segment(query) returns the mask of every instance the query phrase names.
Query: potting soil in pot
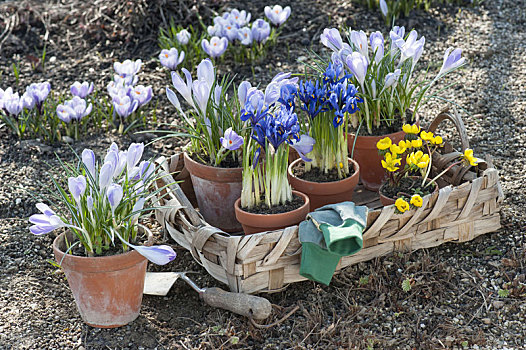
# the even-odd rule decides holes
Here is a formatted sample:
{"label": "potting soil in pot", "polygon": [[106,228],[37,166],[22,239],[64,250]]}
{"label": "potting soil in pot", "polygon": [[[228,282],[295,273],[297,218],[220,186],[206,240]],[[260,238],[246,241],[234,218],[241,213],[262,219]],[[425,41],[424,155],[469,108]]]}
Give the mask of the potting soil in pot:
{"label": "potting soil in pot", "polygon": [[[227,157],[221,161],[218,167],[221,168],[237,168],[242,167],[242,165],[239,161],[235,160],[234,161],[231,157]],[[212,166],[210,160],[209,156],[201,156],[201,158],[198,157],[194,154],[190,155],[190,156],[194,161],[204,165],[211,166]]]}
{"label": "potting soil in pot", "polygon": [[304,200],[299,196],[293,195],[292,201],[288,201],[283,205],[273,206],[269,209],[268,205],[264,202],[252,208],[242,208],[244,211],[255,214],[277,214],[289,212],[299,208],[304,204]]}
{"label": "potting soil in pot", "polygon": [[413,194],[415,189],[419,191],[418,193],[422,196],[432,193],[435,188],[432,184],[424,188],[421,184],[422,179],[414,179],[407,177],[403,177],[399,183],[399,186],[393,187],[389,186],[389,184],[384,185],[381,189],[381,193],[385,196],[393,199],[397,197],[399,193],[404,194],[409,197]]}
{"label": "potting soil in pot", "polygon": [[[329,170],[328,173],[324,173],[320,168],[316,167],[311,168],[311,170],[307,171],[302,163],[298,163],[293,169],[293,174],[297,177],[303,180],[308,181],[321,183],[326,182],[333,182],[342,180],[338,175],[337,169],[334,168]],[[350,166],[348,175],[346,179],[354,174],[354,169]]]}

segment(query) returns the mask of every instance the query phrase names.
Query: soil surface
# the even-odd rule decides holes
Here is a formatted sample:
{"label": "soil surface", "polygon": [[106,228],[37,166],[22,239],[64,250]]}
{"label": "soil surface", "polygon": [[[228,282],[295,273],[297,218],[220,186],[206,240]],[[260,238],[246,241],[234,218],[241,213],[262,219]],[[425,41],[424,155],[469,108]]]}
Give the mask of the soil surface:
{"label": "soil surface", "polygon": [[267,204],[263,203],[259,204],[259,205],[249,209],[247,208],[243,208],[244,211],[255,214],[277,214],[289,212],[297,209],[301,207],[305,203],[303,199],[299,196],[293,195],[292,201],[287,201],[285,204],[277,206],[273,206],[269,208]]}
{"label": "soil surface", "polygon": [[[119,329],[94,329],[82,323],[63,273],[50,263],[54,233],[38,236],[29,234],[27,217],[35,213],[37,200],[30,194],[51,185],[49,175],[57,176],[59,166],[55,154],[69,162],[74,159],[70,146],[78,153],[90,146],[99,156],[114,140],[122,148],[136,141],[148,142],[158,134],[119,134],[114,130],[91,130],[85,138],[72,144],[47,145],[37,140],[19,141],[5,126],[0,124],[0,343],[0,349],[360,349],[524,349],[526,330],[526,239],[526,59],[526,0],[485,0],[479,7],[440,5],[427,12],[417,11],[397,22],[426,36],[426,48],[416,70],[437,74],[447,47],[460,47],[469,64],[440,84],[459,83],[445,93],[445,98],[453,100],[464,119],[471,145],[477,157],[490,157],[499,172],[505,197],[501,205],[502,229],[461,244],[451,243],[410,253],[391,255],[355,265],[335,276],[329,287],[311,282],[294,283],[281,292],[263,296],[276,305],[272,317],[259,323],[277,322],[290,311],[297,310],[273,327],[257,328],[246,318],[205,305],[194,291],[183,282],[178,280],[166,297],[144,296],[139,319]],[[157,29],[173,16],[179,24],[197,23],[196,9],[202,14],[204,22],[217,9],[235,7],[251,11],[253,17],[262,16],[266,1],[224,1],[98,0],[81,2],[77,0],[21,0],[0,3],[0,88],[14,87],[20,93],[32,82],[50,80],[55,91],[67,92],[74,81],[92,80],[103,95],[111,75],[113,61],[141,58],[144,63],[140,74],[141,84],[153,86],[154,97],[151,103],[159,122],[178,125],[182,122],[163,91],[170,83],[168,72],[158,65]],[[254,85],[265,85],[280,71],[303,72],[309,49],[320,52],[319,36],[325,27],[349,27],[370,33],[379,29],[385,36],[389,34],[378,11],[372,11],[355,1],[293,1],[280,2],[291,7],[292,16],[285,24],[277,45],[269,50],[266,60],[253,66],[219,61],[218,74],[236,73],[236,81],[246,78]],[[158,243],[169,244],[179,253],[175,261],[163,267],[148,265],[154,271],[196,271],[191,276],[201,287],[225,286],[209,276],[187,251],[165,235],[153,217],[147,225],[154,231]],[[147,157],[169,156],[180,150],[187,140],[177,137],[148,145]],[[419,110],[423,128],[448,104],[442,99],[433,98]],[[454,140],[458,133],[447,122],[438,129],[445,140]],[[402,281],[408,281],[412,289],[404,291]],[[18,68],[18,79],[13,72],[13,64]],[[46,47],[45,63],[41,58]]]}
{"label": "soil surface", "polygon": [[415,179],[408,177],[403,177],[400,181],[396,186],[390,186],[389,183],[384,184],[380,189],[380,192],[385,196],[392,199],[395,199],[399,197],[403,197],[410,198],[414,194],[418,194],[422,196],[426,195],[431,193],[434,186],[430,185],[426,187],[421,186],[422,178]]}
{"label": "soil surface", "polygon": [[[314,167],[310,170],[306,172],[304,163],[300,163],[295,165],[293,169],[293,174],[297,177],[303,180],[308,181],[321,183],[328,182],[342,181],[344,178],[340,179],[338,176],[338,172],[336,168],[330,169],[327,173],[323,172],[320,168]],[[346,178],[351,176],[355,173],[353,168],[349,168],[349,173]]]}
{"label": "soil surface", "polygon": [[[219,167],[222,168],[237,168],[242,167],[242,164],[237,160],[231,159],[233,158],[229,156],[220,161]],[[192,154],[191,157],[193,160],[201,164],[212,166],[210,161],[210,157],[208,156],[201,156],[201,159],[194,154]],[[202,162],[205,161],[205,163]],[[202,159],[203,161],[200,160]]]}

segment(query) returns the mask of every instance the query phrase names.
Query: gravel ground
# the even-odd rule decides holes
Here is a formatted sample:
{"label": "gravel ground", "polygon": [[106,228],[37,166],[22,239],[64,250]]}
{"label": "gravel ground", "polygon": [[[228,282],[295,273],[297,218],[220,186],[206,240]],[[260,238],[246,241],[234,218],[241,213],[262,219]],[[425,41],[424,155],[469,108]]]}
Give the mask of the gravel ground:
{"label": "gravel ground", "polygon": [[[145,296],[140,317],[128,326],[109,330],[94,329],[84,325],[76,309],[64,275],[45,260],[52,258],[52,235],[36,237],[29,234],[27,217],[33,213],[35,201],[27,191],[38,191],[43,184],[49,184],[46,173],[56,167],[55,152],[64,159],[72,160],[69,145],[45,145],[36,140],[19,142],[4,126],[0,127],[0,267],[0,349],[88,349],[257,348],[344,349],[348,348],[407,349],[463,348],[480,349],[526,349],[526,261],[524,232],[526,227],[526,120],[526,0],[496,0],[485,2],[478,8],[448,6],[414,14],[398,23],[416,29],[426,37],[426,58],[441,63],[443,51],[449,46],[460,46],[469,60],[467,67],[450,78],[461,83],[447,95],[469,112],[464,118],[472,147],[477,155],[491,155],[500,172],[505,198],[502,208],[502,229],[464,244],[445,244],[437,248],[382,258],[353,266],[334,278],[330,287],[308,282],[298,283],[279,293],[265,296],[279,307],[268,323],[273,322],[298,305],[298,311],[277,326],[263,330],[255,327],[245,318],[205,306],[184,282],[178,282],[166,297]],[[170,121],[175,114],[161,90],[170,81],[156,62],[155,32],[141,39],[123,34],[111,40],[112,31],[96,36],[97,31],[85,31],[74,21],[78,11],[60,21],[49,13],[70,10],[59,4],[31,13],[30,8],[39,9],[39,2],[24,1],[21,19],[27,18],[4,43],[0,53],[1,89],[16,84],[10,64],[17,61],[20,71],[20,90],[32,81],[51,80],[55,89],[65,91],[74,80],[92,79],[100,87],[108,82],[112,61],[140,57],[146,62],[140,81],[153,85],[160,121]],[[298,71],[309,47],[319,52],[318,37],[324,27],[346,25],[369,32],[380,29],[387,34],[378,15],[354,3],[331,1],[322,3],[311,1],[291,1],[292,17],[286,25],[279,45],[273,48],[264,62],[252,68],[223,63],[219,73],[234,72],[264,85],[276,72],[284,70]],[[174,271],[198,271],[194,278],[203,286],[218,286],[186,251],[167,240],[177,251],[178,259],[164,269]],[[124,147],[137,138],[92,130],[86,138],[72,145],[77,152],[88,146],[100,152],[114,140]],[[31,69],[29,55],[38,56],[47,29],[54,44],[48,46],[45,71]],[[169,155],[180,147],[182,140],[154,144],[149,150],[149,156]],[[444,107],[443,101],[434,101],[423,109],[424,124]],[[256,0],[247,5],[228,1],[229,6],[248,9],[261,14],[265,4]],[[404,293],[401,284],[408,277],[414,282],[410,291]],[[511,292],[509,297],[499,297],[497,291],[505,285]],[[159,241],[164,241],[162,232],[153,224]],[[42,15],[47,26],[39,25],[38,14]],[[211,8],[219,8],[223,3],[213,1]],[[9,5],[2,4],[0,13]]]}

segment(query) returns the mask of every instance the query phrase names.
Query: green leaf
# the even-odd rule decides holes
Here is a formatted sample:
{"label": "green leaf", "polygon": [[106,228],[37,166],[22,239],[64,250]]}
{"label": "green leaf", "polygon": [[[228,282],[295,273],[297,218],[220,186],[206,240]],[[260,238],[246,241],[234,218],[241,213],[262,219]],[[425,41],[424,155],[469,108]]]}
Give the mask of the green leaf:
{"label": "green leaf", "polygon": [[367,285],[369,282],[369,276],[362,276],[364,277],[360,277],[359,282],[360,285]]}
{"label": "green leaf", "polygon": [[402,288],[404,292],[408,292],[410,291],[412,287],[411,286],[411,280],[408,278],[406,278],[402,283]]}
{"label": "green leaf", "polygon": [[234,345],[239,343],[239,337],[235,336],[232,336],[230,339],[230,343]]}
{"label": "green leaf", "polygon": [[507,289],[499,289],[498,293],[499,297],[503,298],[507,298],[510,294],[510,291]]}

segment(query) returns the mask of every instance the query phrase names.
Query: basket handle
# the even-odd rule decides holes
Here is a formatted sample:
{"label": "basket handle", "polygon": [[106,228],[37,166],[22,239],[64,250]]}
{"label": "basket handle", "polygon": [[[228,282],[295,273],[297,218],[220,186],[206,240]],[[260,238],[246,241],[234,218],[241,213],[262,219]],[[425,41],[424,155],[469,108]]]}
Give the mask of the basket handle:
{"label": "basket handle", "polygon": [[462,151],[464,151],[470,147],[466,129],[461,117],[458,113],[455,108],[452,108],[452,113],[449,107],[439,113],[434,119],[428,128],[428,132],[435,132],[438,127],[443,121],[447,119],[453,122],[457,130],[461,140]]}

